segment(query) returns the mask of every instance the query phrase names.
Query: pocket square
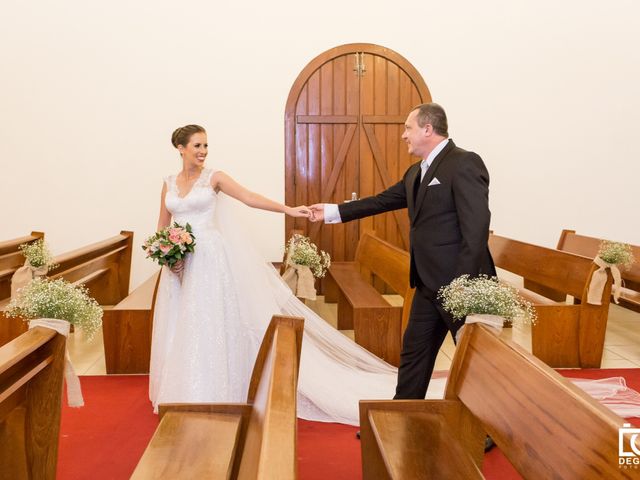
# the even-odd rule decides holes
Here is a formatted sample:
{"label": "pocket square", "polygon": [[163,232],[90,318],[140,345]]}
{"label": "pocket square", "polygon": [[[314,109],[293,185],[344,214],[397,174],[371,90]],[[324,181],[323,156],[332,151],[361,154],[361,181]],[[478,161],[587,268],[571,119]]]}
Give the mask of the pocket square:
{"label": "pocket square", "polygon": [[440,183],[438,179],[434,177],[428,185],[429,186],[440,185]]}

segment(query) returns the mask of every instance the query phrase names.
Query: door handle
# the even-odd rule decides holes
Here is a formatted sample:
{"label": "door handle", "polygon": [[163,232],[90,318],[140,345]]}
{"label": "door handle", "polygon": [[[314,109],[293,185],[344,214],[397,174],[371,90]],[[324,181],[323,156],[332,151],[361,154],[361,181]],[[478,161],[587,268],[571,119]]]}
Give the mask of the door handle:
{"label": "door handle", "polygon": [[351,199],[344,200],[343,204],[344,203],[350,203],[348,202],[359,200],[358,196],[356,192],[352,192]]}

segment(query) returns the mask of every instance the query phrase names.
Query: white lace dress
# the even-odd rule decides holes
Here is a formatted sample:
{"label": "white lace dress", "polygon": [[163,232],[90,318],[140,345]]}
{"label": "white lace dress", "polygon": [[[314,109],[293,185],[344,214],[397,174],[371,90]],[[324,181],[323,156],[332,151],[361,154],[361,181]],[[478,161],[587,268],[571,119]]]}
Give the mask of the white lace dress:
{"label": "white lace dress", "polygon": [[[397,370],[355,343],[333,328],[294,296],[273,267],[258,255],[246,237],[238,229],[228,204],[231,200],[223,194],[216,194],[209,185],[213,170],[204,169],[190,192],[178,192],[175,175],[165,178],[167,189],[165,203],[175,222],[191,225],[196,239],[195,251],[186,258],[182,280],[163,267],[155,308],[150,373],[150,398],[156,411],[159,403],[220,402],[245,402],[251,372],[261,340],[273,314],[281,314],[305,317],[304,330],[298,388],[298,416],[309,420],[337,422],[355,425],[359,424],[358,403],[359,399],[391,399],[395,392]],[[426,398],[443,398],[445,378],[433,378]],[[600,398],[618,397],[621,387],[617,382],[612,388],[601,394]]]}
{"label": "white lace dress", "polygon": [[190,402],[239,401],[246,395],[245,389],[251,369],[251,348],[245,337],[239,309],[239,296],[233,281],[231,268],[224,239],[214,225],[216,197],[208,183],[211,172],[204,172],[190,191],[182,199],[177,189],[175,175],[165,179],[167,190],[165,202],[175,221],[183,225],[190,223],[196,242],[195,251],[186,257],[182,281],[165,267],[162,271],[154,317],[150,373],[150,396],[156,408],[157,403]]}
{"label": "white lace dress", "polygon": [[225,218],[230,208],[222,208],[229,198],[214,192],[209,184],[213,171],[205,169],[190,191],[181,197],[177,188],[175,175],[165,179],[167,191],[164,203],[176,222],[191,225],[196,239],[195,251],[186,258],[182,280],[163,267],[155,308],[150,373],[150,397],[156,411],[159,403],[186,402],[239,402],[245,400],[251,371],[264,332],[273,314],[303,316],[305,321],[299,382],[298,415],[306,419],[358,424],[358,401],[363,398],[392,398],[395,391],[396,369],[359,346],[329,325],[295,297],[272,266],[259,257],[245,237],[235,229],[233,218]]}

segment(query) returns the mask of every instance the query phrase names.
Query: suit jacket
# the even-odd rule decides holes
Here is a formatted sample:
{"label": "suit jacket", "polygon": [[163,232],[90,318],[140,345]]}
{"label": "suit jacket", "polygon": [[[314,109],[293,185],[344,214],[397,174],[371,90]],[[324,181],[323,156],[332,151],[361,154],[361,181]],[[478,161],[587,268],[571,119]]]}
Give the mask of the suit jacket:
{"label": "suit jacket", "polygon": [[[429,298],[435,298],[440,287],[446,285],[462,274],[476,275],[481,274],[496,275],[495,268],[488,247],[488,236],[490,221],[488,201],[489,174],[480,156],[457,147],[450,139],[443,150],[437,155],[428,169],[416,193],[415,189],[421,173],[420,162],[409,167],[401,181],[377,195],[339,205],[339,210],[342,221],[346,222],[368,216],[407,207],[410,220],[411,287],[418,286]],[[440,183],[436,185],[429,185],[435,177]]]}

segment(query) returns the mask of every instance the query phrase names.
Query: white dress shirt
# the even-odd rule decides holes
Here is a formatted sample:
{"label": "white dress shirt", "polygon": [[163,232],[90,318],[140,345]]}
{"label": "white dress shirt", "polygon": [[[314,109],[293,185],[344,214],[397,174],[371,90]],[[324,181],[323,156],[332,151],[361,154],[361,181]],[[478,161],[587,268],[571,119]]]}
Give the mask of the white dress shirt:
{"label": "white dress shirt", "polygon": [[[450,140],[447,138],[440,142],[430,153],[427,157],[421,161],[421,182],[424,177],[428,168],[436,157],[444,148]],[[342,222],[337,204],[324,204],[324,222],[327,224],[343,223]]]}

